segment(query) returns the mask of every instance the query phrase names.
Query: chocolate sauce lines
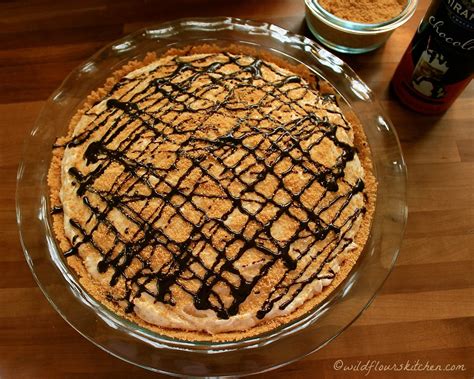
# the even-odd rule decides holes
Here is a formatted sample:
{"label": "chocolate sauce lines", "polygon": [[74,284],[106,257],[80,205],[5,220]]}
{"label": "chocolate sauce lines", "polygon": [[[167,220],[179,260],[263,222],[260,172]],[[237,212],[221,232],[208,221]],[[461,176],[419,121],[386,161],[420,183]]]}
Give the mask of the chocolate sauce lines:
{"label": "chocolate sauce lines", "polygon": [[[352,243],[344,237],[364,210],[358,209],[338,227],[334,226],[354,195],[364,190],[362,180],[351,187],[343,178],[346,164],[354,158],[355,148],[337,139],[336,132],[339,127],[346,129],[349,125],[340,112],[314,106],[314,112],[308,112],[299,103],[310,89],[297,76],[284,74],[259,58],[244,64],[242,58],[228,54],[211,55],[189,61],[174,57],[169,66],[171,73],[163,77],[153,78],[164,66],[160,66],[135,78],[125,77],[107,95],[106,110],[98,113],[93,107],[87,114],[92,119],[90,126],[67,144],[68,149],[88,143],[84,158],[88,166],[93,166],[86,175],[73,167],[69,171],[77,183],[76,192],[91,213],[86,225],[95,220],[94,226],[85,226],[72,219],[71,224],[81,238],[65,256],[76,254],[81,245],[90,244],[102,257],[97,270],[103,273],[112,268],[111,286],[124,281],[126,296],[113,301],[126,300],[130,312],[133,307],[133,299],[146,292],[158,302],[174,305],[173,288],[178,286],[191,295],[197,309],[212,309],[219,318],[226,319],[238,313],[239,307],[278,261],[287,268],[279,283],[264,302],[256,317],[262,318],[278,303],[283,310],[315,279],[328,278],[335,273],[326,267],[337,255],[341,245]],[[194,134],[214,115],[237,118],[233,127],[223,135],[206,138]],[[334,167],[327,167],[311,159],[311,150],[325,139],[330,140],[341,152]],[[258,274],[248,280],[235,265],[251,249],[256,249],[266,258],[256,258],[261,264]],[[296,221],[299,225],[288,240],[276,240],[270,230],[283,216]],[[93,239],[98,227],[105,227],[119,244],[104,252]],[[125,236],[114,226],[110,213],[116,209],[137,229],[133,235]],[[305,206],[302,195],[316,182],[327,190],[311,209]],[[298,169],[310,177],[296,193],[285,185],[285,177]],[[197,203],[198,198],[231,203],[218,217],[210,216],[210,211]],[[98,188],[95,183],[117,165],[122,168],[108,190]],[[167,167],[156,166],[146,160],[163,151],[168,151],[175,160]],[[236,91],[243,89],[262,94],[257,102],[247,104],[236,98]],[[337,191],[341,182],[350,188],[327,205],[315,211],[328,193]],[[171,257],[159,268],[152,269],[150,258],[164,248]],[[342,125],[332,123],[314,113],[321,110],[341,115]],[[285,107],[300,117],[285,123],[279,122],[277,114]],[[277,185],[272,194],[255,188],[269,178],[277,179]],[[331,222],[325,223],[321,217],[322,212],[342,202]],[[239,231],[233,230],[227,223],[234,212],[244,219]],[[303,280],[315,258],[326,253],[322,264],[308,278]],[[218,285],[226,286],[231,296],[231,305],[226,304],[216,291]],[[185,226],[179,240],[175,240],[167,229],[184,222]],[[296,242],[311,239],[295,258],[290,252]],[[260,214],[267,205],[277,209],[269,220],[262,221]],[[206,182],[218,189],[218,193],[202,193],[200,187]],[[201,122],[190,129],[189,118],[180,117],[192,114]],[[216,257],[211,263],[201,257],[209,249]],[[318,138],[303,149],[302,144],[316,133]],[[173,211],[164,225],[157,226],[166,212]],[[312,258],[303,268],[297,263],[308,255]],[[318,241],[328,242],[320,252],[314,247]],[[199,176],[190,187],[183,184],[194,175]],[[275,200],[279,193],[290,199],[284,203]],[[222,170],[217,176],[212,173],[211,165],[216,165]],[[135,259],[142,266],[134,271],[130,268]],[[233,72],[224,73],[229,64],[239,68]],[[336,104],[335,99],[327,96],[322,103]],[[91,203],[89,193],[104,209]],[[237,195],[231,188],[234,182],[240,189]],[[241,154],[235,162],[228,163],[234,154]],[[164,143],[176,148],[169,150],[162,149]],[[278,80],[265,78],[270,71]],[[289,92],[301,90],[301,95],[296,97]],[[245,236],[252,223],[253,235]],[[204,276],[191,268],[195,263]],[[249,210],[249,203],[256,205],[258,210]],[[183,211],[185,206],[192,210],[191,215]],[[190,283],[200,282],[196,291]],[[210,101],[209,94],[221,100]],[[262,116],[261,109],[272,109]],[[285,162],[287,166],[283,171],[278,168]],[[150,208],[154,210],[151,215],[144,215]],[[261,137],[255,144],[251,140],[256,137]],[[216,57],[221,61],[207,63]],[[151,283],[155,283],[156,289],[150,290]],[[144,87],[140,82],[144,79],[148,81]],[[133,204],[143,202],[139,209]],[[264,120],[271,125],[263,127]],[[324,277],[317,276],[327,270]],[[223,246],[215,243],[216,237]]]}

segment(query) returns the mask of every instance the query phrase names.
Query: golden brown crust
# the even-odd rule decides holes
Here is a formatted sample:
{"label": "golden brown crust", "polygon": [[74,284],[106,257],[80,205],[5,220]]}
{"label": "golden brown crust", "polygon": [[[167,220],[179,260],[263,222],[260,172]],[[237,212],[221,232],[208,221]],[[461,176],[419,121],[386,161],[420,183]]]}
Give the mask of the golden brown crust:
{"label": "golden brown crust", "polygon": [[[81,259],[76,256],[67,257],[67,262],[74,270],[78,274],[80,282],[87,292],[114,312],[126,319],[160,334],[179,339],[188,340],[215,341],[226,341],[239,340],[270,331],[280,326],[291,322],[311,311],[339,286],[346,278],[355,264],[364,247],[370,231],[371,223],[375,207],[376,189],[376,180],[373,171],[370,152],[363,129],[355,115],[346,112],[344,116],[353,125],[355,145],[358,149],[358,155],[365,172],[365,192],[367,196],[366,213],[354,242],[360,247],[351,253],[342,265],[338,274],[329,286],[325,287],[322,292],[313,297],[291,314],[263,322],[248,330],[242,331],[219,333],[211,335],[203,332],[175,330],[158,327],[148,323],[134,314],[126,314],[123,309],[108,300],[106,291],[92,280]],[[75,126],[87,110],[91,108],[97,101],[105,96],[110,90],[123,76],[156,60],[156,54],[150,53],[141,61],[130,62],[115,72],[106,82],[104,86],[91,94],[72,119],[69,128],[68,136],[58,139],[57,145],[62,146],[72,134]],[[303,66],[295,66],[266,52],[262,52],[245,46],[232,45],[224,50],[234,54],[245,54],[258,57],[274,63],[295,73],[314,84],[316,78]],[[64,152],[64,147],[58,147],[53,150],[53,156],[48,176],[48,184],[51,189],[50,201],[52,207],[61,205],[59,194],[61,183],[61,163]],[[53,229],[62,251],[66,251],[72,247],[64,232],[64,217],[62,213],[53,215]],[[202,53],[217,53],[223,51],[222,47],[210,45],[201,45],[178,50],[173,48],[164,55],[182,55]],[[333,87],[323,85],[328,93]]]}

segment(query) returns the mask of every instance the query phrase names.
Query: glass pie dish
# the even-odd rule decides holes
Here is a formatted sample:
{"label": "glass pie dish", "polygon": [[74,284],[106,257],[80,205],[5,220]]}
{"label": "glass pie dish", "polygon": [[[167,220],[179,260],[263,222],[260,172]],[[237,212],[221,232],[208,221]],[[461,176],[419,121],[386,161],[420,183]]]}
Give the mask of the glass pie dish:
{"label": "glass pie dish", "polygon": [[[388,275],[397,257],[406,221],[407,212],[405,199],[406,169],[396,134],[390,122],[377,104],[370,90],[345,63],[309,39],[289,32],[274,25],[231,18],[184,19],[140,30],[107,46],[73,71],[47,101],[30,135],[25,142],[17,179],[17,219],[25,257],[39,286],[51,304],[70,325],[94,344],[118,358],[150,370],[174,375],[191,376],[230,376],[250,374],[269,370],[291,362],[319,349],[331,341],[353,322],[369,304]],[[223,46],[238,43],[274,55],[291,63],[303,65],[314,74],[328,81],[336,90],[347,107],[356,114],[363,126],[371,149],[374,169],[378,182],[377,204],[369,239],[357,264],[341,285],[314,309],[297,320],[264,334],[233,342],[190,342],[163,336],[128,321],[110,311],[87,293],[80,285],[77,277],[67,265],[58,247],[52,231],[48,188],[46,179],[51,157],[51,148],[57,136],[65,134],[69,121],[89,93],[102,85],[113,72],[130,60],[141,59],[149,52],[163,53],[171,48],[178,48],[205,43]]]}

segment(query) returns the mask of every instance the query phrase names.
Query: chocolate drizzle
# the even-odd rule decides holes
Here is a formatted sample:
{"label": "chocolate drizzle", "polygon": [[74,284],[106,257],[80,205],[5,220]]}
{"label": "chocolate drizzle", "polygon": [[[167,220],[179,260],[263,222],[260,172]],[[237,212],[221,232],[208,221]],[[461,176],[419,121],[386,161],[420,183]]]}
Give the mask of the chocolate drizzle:
{"label": "chocolate drizzle", "polygon": [[[338,138],[338,129],[348,130],[349,126],[340,112],[333,94],[322,95],[320,104],[309,111],[299,103],[311,89],[299,76],[284,74],[273,65],[259,59],[249,62],[240,56],[221,53],[186,59],[175,57],[164,65],[170,70],[166,76],[153,77],[159,67],[135,77],[123,77],[106,96],[105,108],[92,107],[86,114],[90,120],[88,127],[69,141],[65,149],[85,148],[83,157],[87,170],[71,167],[68,172],[75,184],[75,192],[91,215],[84,224],[72,218],[69,222],[76,235],[66,257],[76,255],[85,244],[103,257],[96,268],[100,273],[111,272],[110,286],[124,283],[125,293],[120,299],[109,296],[110,301],[126,302],[126,311],[133,311],[133,299],[147,293],[158,302],[175,305],[173,288],[178,287],[192,295],[196,309],[214,311],[219,318],[226,319],[237,314],[241,305],[276,265],[284,265],[284,274],[263,303],[256,316],[261,319],[277,305],[283,310],[315,279],[332,279],[336,274],[329,266],[339,253],[353,241],[345,234],[366,209],[358,208],[342,221],[341,216],[353,197],[364,190],[364,182],[360,179],[352,185],[345,180],[344,174],[347,163],[353,160],[356,152],[354,147]],[[325,141],[330,141],[340,152],[334,165],[328,167],[312,158],[312,150]],[[240,260],[251,250],[258,252],[258,272],[251,277],[242,274]],[[296,226],[289,238],[282,240],[274,238],[272,230],[283,218]],[[310,206],[303,199],[305,193],[314,183],[323,188],[323,195]],[[286,184],[289,175],[296,172],[307,178],[302,188],[294,189]],[[100,229],[113,238],[113,247],[106,248],[96,237]],[[110,216],[118,211],[130,225],[122,231]],[[230,127],[209,123],[216,114],[234,121]],[[319,115],[317,109],[338,115],[339,124],[329,121],[328,117]],[[239,101],[238,90],[257,99],[252,102]],[[290,112],[299,117],[280,122],[281,112]],[[337,210],[329,222],[321,215],[335,206]],[[111,171],[117,172],[105,190],[102,182]],[[225,287],[232,301],[224,301],[217,290]],[[270,179],[277,182],[272,191],[260,190]],[[229,222],[234,216],[242,220],[238,229]],[[220,215],[213,215],[212,203],[221,205]],[[337,192],[332,201],[324,205],[323,199]],[[272,210],[269,217],[263,217],[261,211],[268,208]],[[210,250],[214,259],[203,259]],[[61,208],[54,208],[52,213],[61,212]],[[302,240],[304,248],[297,248]],[[318,258],[322,262],[313,267]]]}
{"label": "chocolate drizzle", "polygon": [[58,205],[53,207],[52,207],[51,211],[51,215],[58,214],[62,213],[63,211],[63,210],[62,206]]}

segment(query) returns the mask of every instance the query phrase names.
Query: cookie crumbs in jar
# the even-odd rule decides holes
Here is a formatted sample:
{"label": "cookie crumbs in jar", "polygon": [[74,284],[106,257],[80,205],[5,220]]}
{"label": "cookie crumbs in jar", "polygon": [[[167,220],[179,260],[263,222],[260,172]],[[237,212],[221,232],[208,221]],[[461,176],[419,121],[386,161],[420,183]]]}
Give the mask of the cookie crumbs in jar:
{"label": "cookie crumbs in jar", "polygon": [[314,36],[323,44],[339,52],[357,54],[374,50],[383,45],[394,30],[404,24],[413,14],[417,5],[417,0],[305,0],[306,8],[306,20],[308,27]]}
{"label": "cookie crumbs in jar", "polygon": [[369,23],[369,24],[378,23],[390,20],[400,14],[407,4],[407,0],[318,0],[322,7],[335,16],[352,22]]}

